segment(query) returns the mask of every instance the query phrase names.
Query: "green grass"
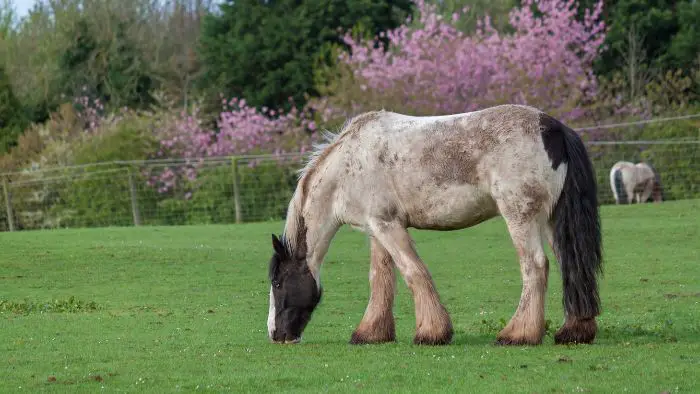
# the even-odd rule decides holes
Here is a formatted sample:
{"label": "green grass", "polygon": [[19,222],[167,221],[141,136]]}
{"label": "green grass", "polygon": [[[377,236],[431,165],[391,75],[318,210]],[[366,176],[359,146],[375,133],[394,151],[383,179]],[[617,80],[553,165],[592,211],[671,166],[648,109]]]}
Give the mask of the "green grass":
{"label": "green grass", "polygon": [[324,297],[304,335],[304,344],[290,346],[269,344],[265,332],[268,303],[267,263],[271,253],[270,232],[280,232],[282,223],[229,226],[121,228],[0,233],[0,392],[68,391],[72,392],[121,391],[171,392],[200,390],[218,392],[302,391],[443,392],[626,392],[645,393],[700,391],[700,219],[700,200],[640,206],[603,207],[605,274],[600,286],[604,311],[599,320],[600,331],[595,345],[555,346],[551,334],[562,323],[561,284],[557,265],[552,264],[546,318],[552,322],[543,345],[536,347],[494,347],[495,334],[511,316],[517,304],[521,285],[516,254],[501,218],[458,232],[414,232],[420,253],[431,270],[444,303],[451,314],[456,331],[453,344],[443,347],[421,347],[410,344],[414,333],[413,303],[401,280],[395,309],[398,343],[359,347],[346,344],[362,315],[368,298],[368,242],[361,233],[343,229],[333,242],[322,271]]}

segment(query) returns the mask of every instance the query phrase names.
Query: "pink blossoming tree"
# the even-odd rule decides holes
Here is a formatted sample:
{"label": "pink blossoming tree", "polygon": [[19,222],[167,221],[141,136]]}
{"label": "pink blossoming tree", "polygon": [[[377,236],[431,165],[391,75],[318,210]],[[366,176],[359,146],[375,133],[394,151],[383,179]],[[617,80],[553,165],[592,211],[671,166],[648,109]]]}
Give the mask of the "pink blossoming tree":
{"label": "pink blossoming tree", "polygon": [[[363,96],[379,93],[383,99],[369,104],[375,106],[382,103],[400,103],[395,110],[402,110],[416,114],[431,114],[461,112],[502,103],[517,103],[534,105],[567,119],[576,119],[584,114],[579,105],[592,97],[596,91],[596,84],[592,69],[592,62],[600,51],[605,37],[605,26],[601,18],[602,0],[591,10],[586,10],[583,21],[576,20],[577,6],[575,0],[523,0],[521,8],[514,8],[510,14],[510,23],[516,32],[502,35],[491,26],[488,16],[480,20],[474,34],[468,35],[458,30],[452,23],[459,20],[461,14],[453,14],[451,23],[436,12],[436,7],[421,0],[416,0],[419,14],[418,27],[412,29],[410,17],[406,24],[386,33],[389,43],[389,50],[385,51],[372,40],[357,39],[348,34],[344,38],[353,53],[340,55],[341,61],[350,66],[362,91],[356,99],[359,109],[369,109],[361,104]],[[542,16],[534,17],[533,6],[538,9]]]}
{"label": "pink blossoming tree", "polygon": [[[204,128],[197,108],[190,114],[182,112],[178,115],[167,118],[156,131],[160,140],[160,148],[155,154],[156,158],[169,158],[188,159],[186,165],[167,166],[149,174],[149,184],[162,193],[173,191],[178,183],[184,181],[193,182],[197,179],[198,171],[205,158],[263,154],[274,154],[282,162],[284,153],[306,151],[315,137],[316,124],[311,117],[309,107],[300,112],[295,106],[289,113],[267,108],[258,109],[249,106],[244,99],[235,98],[228,100],[222,98],[222,111],[218,116],[216,130]],[[253,166],[257,162],[250,160],[247,165]]]}

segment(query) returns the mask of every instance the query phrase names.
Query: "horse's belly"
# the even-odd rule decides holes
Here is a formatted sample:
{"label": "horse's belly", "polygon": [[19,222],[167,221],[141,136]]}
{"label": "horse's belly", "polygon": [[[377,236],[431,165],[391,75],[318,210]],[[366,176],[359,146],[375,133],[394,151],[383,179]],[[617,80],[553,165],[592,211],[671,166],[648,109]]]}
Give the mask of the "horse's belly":
{"label": "horse's belly", "polygon": [[409,226],[418,229],[447,230],[455,230],[473,226],[498,215],[498,209],[496,203],[490,195],[476,187],[469,185],[461,185],[438,190],[434,190],[426,193],[419,193],[418,197],[408,210]]}

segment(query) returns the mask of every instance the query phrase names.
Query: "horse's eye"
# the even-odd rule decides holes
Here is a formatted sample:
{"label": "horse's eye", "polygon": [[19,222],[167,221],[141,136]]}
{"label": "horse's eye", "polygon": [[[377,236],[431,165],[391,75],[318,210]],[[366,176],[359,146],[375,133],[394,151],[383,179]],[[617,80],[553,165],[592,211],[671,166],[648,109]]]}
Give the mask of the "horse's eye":
{"label": "horse's eye", "polygon": [[273,281],[273,286],[276,288],[280,288],[281,285],[279,281]]}

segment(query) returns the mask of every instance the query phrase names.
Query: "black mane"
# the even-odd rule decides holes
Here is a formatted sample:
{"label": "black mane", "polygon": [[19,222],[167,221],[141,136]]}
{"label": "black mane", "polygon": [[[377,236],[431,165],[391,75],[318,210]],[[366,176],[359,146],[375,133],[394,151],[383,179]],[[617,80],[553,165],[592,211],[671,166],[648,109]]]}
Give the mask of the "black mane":
{"label": "black mane", "polygon": [[274,252],[269,264],[269,269],[268,276],[271,282],[274,279],[278,272],[281,264],[285,261],[289,261],[293,255],[293,252],[290,244],[287,238],[283,235],[279,235],[279,239],[272,233],[272,238],[273,248]]}

